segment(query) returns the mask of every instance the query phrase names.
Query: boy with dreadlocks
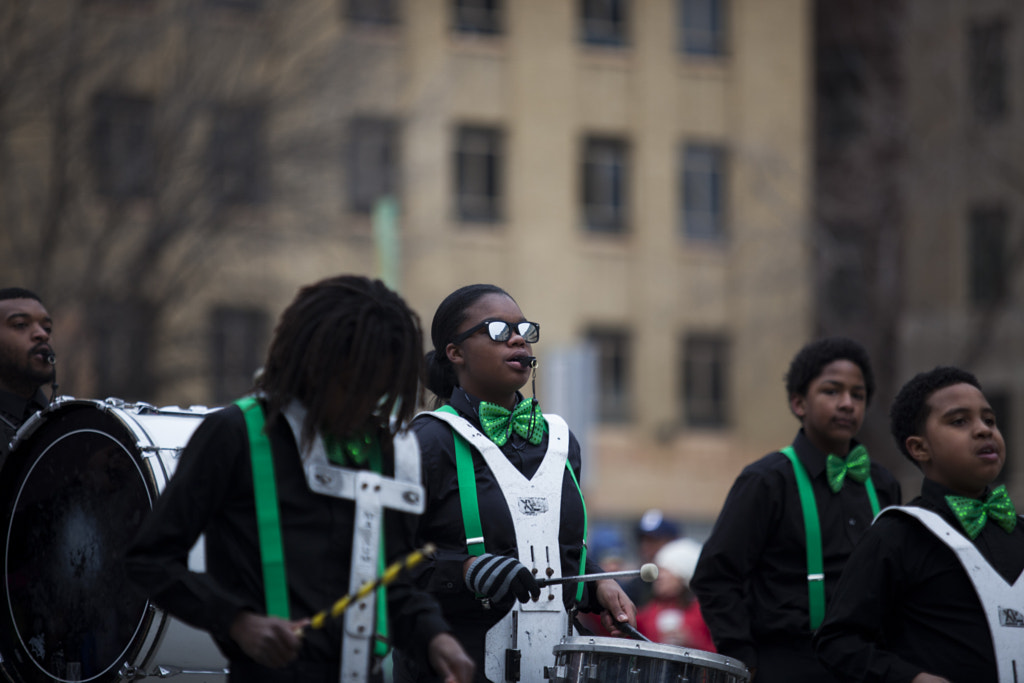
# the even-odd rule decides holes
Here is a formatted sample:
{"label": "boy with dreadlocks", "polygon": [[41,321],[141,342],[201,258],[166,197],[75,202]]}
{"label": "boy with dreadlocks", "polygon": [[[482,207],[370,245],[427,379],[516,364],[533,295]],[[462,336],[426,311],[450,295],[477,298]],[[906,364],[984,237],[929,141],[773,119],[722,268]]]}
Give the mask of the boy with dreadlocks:
{"label": "boy with dreadlocks", "polygon": [[1005,444],[992,409],[973,374],[954,367],[939,367],[914,377],[900,390],[890,410],[891,431],[902,453],[920,468],[924,476],[920,496],[905,507],[884,510],[853,553],[837,586],[835,598],[816,637],[818,653],[825,665],[842,681],[994,683],[1024,681],[1024,530],[1004,486],[991,487],[1005,463]]}
{"label": "boy with dreadlocks", "polygon": [[875,388],[868,356],[861,344],[847,338],[828,338],[808,343],[793,359],[785,379],[790,410],[802,425],[791,445],[768,454],[745,468],[735,482],[703,550],[691,583],[719,653],[745,661],[757,683],[826,683],[833,680],[816,659],[811,634],[817,628],[848,556],[880,508],[900,502],[900,487],[892,475],[868,458],[866,450],[855,440]]}
{"label": "boy with dreadlocks", "polygon": [[[409,516],[421,501],[418,448],[412,436],[400,431],[415,411],[422,337],[418,319],[402,299],[378,281],[340,275],[303,288],[281,317],[253,395],[207,417],[189,440],[173,478],[143,525],[126,561],[129,574],[161,607],[187,623],[210,632],[230,662],[229,681],[297,683],[380,680],[370,663],[375,631],[415,654],[449,683],[469,683],[474,666],[452,635],[433,598],[399,579],[389,585],[381,602],[371,595],[337,618],[311,624],[309,618],[375,576],[384,563],[398,561],[412,551]],[[188,552],[202,533],[206,536],[206,573],[189,571]]]}

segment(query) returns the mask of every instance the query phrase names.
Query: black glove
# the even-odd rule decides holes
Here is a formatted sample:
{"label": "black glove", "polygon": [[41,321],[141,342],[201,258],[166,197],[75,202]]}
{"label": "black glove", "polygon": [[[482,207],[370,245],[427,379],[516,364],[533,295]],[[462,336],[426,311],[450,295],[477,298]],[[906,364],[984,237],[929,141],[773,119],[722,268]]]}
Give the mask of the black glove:
{"label": "black glove", "polygon": [[500,602],[510,593],[522,603],[540,597],[540,587],[531,572],[515,558],[499,555],[484,553],[472,562],[465,576],[465,581],[468,588],[478,594],[483,595],[496,602]]}

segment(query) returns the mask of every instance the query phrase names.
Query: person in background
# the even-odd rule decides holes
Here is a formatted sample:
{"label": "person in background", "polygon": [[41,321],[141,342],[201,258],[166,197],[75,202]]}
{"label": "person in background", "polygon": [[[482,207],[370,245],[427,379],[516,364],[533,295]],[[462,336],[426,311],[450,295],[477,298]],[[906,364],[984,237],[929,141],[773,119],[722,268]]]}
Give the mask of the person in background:
{"label": "person in background", "polygon": [[719,653],[742,661],[751,669],[755,683],[825,683],[835,680],[819,662],[811,642],[850,554],[880,509],[900,502],[900,485],[889,472],[869,458],[866,449],[855,440],[876,387],[867,352],[854,340],[833,337],[809,342],[794,356],[785,379],[789,408],[802,425],[791,445],[770,453],[744,468],[732,487],[703,550],[691,583]]}
{"label": "person in background", "polygon": [[[413,552],[409,518],[416,516],[401,504],[422,500],[414,441],[401,431],[416,409],[422,336],[418,319],[401,298],[378,280],[339,275],[302,288],[279,319],[255,393],[206,417],[191,437],[170,482],[141,527],[125,558],[128,576],[160,607],[188,624],[209,631],[229,661],[231,683],[336,683],[340,680],[380,681],[378,641],[399,645],[447,683],[469,683],[474,668],[429,594],[414,588],[403,575],[368,600],[315,628],[310,619],[362,584],[378,572],[377,564],[400,562]],[[189,549],[205,534],[206,572],[189,570]],[[352,482],[350,487],[328,488],[332,481]]]}
{"label": "person in background", "polygon": [[[543,681],[543,667],[553,664],[553,648],[568,631],[573,610],[603,612],[603,623],[614,636],[617,622],[635,623],[635,608],[617,582],[611,579],[540,586],[536,579],[598,573],[602,568],[585,555],[586,513],[579,481],[582,462],[579,443],[559,416],[542,413],[539,402],[520,393],[534,371],[532,345],[540,339],[540,325],[527,319],[512,296],[496,285],[480,284],[460,288],[444,299],[435,313],[431,328],[432,350],[427,353],[425,385],[443,404],[438,410],[419,414],[412,423],[423,453],[427,510],[418,519],[418,539],[434,541],[440,548],[434,560],[417,568],[418,583],[438,598],[448,621],[476,664],[477,682]],[[400,683],[432,680],[398,649],[395,654],[395,680]]]}
{"label": "person in background", "polygon": [[24,288],[12,287],[0,289],[0,469],[8,455],[10,442],[19,428],[31,415],[47,406],[48,401],[42,390],[44,385],[53,383],[55,377],[54,354],[51,342],[53,321],[38,295]]}
{"label": "person in background", "polygon": [[1004,486],[992,487],[1006,461],[1006,448],[996,417],[975,376],[965,370],[946,366],[916,375],[898,392],[890,411],[891,432],[901,452],[919,467],[924,477],[920,495],[905,507],[884,510],[849,558],[815,642],[822,662],[841,681],[937,683],[1003,683],[1021,680],[1024,672],[1024,528]]}
{"label": "person in background", "polygon": [[638,612],[637,629],[644,635],[655,642],[715,652],[710,632],[701,614],[697,599],[689,587],[701,550],[701,545],[693,539],[681,538],[669,542],[658,551],[653,560],[659,571],[652,589],[652,600]]}
{"label": "person in background", "polygon": [[[669,542],[679,537],[679,527],[658,509],[648,509],[641,517],[636,526],[635,533],[639,566],[653,562],[657,552]],[[625,583],[624,588],[628,596],[639,608],[647,604],[652,597],[652,584],[645,582],[638,576]]]}

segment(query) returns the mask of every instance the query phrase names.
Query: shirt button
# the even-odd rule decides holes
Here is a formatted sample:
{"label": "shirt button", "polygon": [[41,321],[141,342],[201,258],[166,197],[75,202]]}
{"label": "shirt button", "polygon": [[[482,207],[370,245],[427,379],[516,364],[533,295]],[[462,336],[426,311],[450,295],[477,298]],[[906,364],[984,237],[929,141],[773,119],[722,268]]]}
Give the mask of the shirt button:
{"label": "shirt button", "polygon": [[857,522],[856,521],[854,518],[850,518],[849,521],[849,525],[851,526],[855,526]]}
{"label": "shirt button", "polygon": [[446,584],[446,588],[451,589],[455,588],[454,587],[454,583],[452,582],[447,582]]}

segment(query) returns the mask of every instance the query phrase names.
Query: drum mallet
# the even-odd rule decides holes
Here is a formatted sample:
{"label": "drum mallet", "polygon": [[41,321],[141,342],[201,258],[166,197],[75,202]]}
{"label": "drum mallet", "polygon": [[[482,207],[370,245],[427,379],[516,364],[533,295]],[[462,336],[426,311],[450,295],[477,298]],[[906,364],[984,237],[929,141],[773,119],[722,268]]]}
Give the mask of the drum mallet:
{"label": "drum mallet", "polygon": [[536,580],[538,585],[543,587],[548,585],[594,581],[607,579],[630,578],[638,576],[645,582],[650,583],[658,577],[658,566],[652,563],[647,563],[635,570],[629,570],[550,578],[540,578]]}
{"label": "drum mallet", "polygon": [[[434,553],[437,547],[429,543],[423,547],[411,553],[402,560],[398,561],[387,567],[381,575],[374,579],[366,582],[355,591],[339,599],[329,610],[325,610],[312,617],[308,629],[318,629],[323,627],[329,618],[337,618],[353,604],[364,598],[379,588],[392,583],[402,571],[410,569]],[[302,636],[302,629],[297,629],[296,635]]]}

